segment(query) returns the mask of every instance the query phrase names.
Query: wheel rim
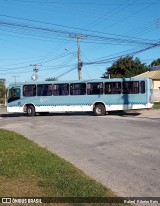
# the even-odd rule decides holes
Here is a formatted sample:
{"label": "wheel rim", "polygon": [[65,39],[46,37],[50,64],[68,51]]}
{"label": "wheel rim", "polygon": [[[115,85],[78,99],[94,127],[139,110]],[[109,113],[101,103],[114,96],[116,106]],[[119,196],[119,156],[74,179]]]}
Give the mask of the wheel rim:
{"label": "wheel rim", "polygon": [[31,109],[29,107],[28,112],[30,115],[31,113]]}
{"label": "wheel rim", "polygon": [[96,108],[96,113],[99,114],[103,113],[102,112],[102,109],[99,107]]}

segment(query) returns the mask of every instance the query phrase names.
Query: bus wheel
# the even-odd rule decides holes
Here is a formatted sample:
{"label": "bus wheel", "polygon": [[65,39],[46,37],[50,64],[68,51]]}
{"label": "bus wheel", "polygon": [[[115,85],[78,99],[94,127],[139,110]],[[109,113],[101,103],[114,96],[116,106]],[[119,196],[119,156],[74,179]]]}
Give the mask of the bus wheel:
{"label": "bus wheel", "polygon": [[28,105],[27,108],[27,112],[28,116],[35,116],[35,109],[33,105]]}
{"label": "bus wheel", "polygon": [[105,108],[103,104],[97,104],[96,106],[95,104],[94,110],[94,114],[97,116],[104,116],[106,112]]}

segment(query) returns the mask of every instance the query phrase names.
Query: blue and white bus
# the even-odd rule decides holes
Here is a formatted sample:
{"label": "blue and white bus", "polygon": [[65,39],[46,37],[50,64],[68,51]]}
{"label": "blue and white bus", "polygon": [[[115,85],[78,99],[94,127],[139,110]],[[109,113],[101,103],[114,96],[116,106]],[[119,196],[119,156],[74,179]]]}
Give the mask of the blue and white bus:
{"label": "blue and white bus", "polygon": [[10,84],[8,89],[7,106],[7,111],[10,112],[20,112],[18,113],[26,112],[29,116],[33,116],[37,113],[43,114],[51,112],[81,112],[93,111],[95,115],[100,116],[104,115],[108,112],[118,110],[139,109],[152,108],[153,104],[152,99],[152,80],[148,78],[114,78],[112,79],[86,80],[68,81],[42,81],[44,82],[37,81],[16,83]]}

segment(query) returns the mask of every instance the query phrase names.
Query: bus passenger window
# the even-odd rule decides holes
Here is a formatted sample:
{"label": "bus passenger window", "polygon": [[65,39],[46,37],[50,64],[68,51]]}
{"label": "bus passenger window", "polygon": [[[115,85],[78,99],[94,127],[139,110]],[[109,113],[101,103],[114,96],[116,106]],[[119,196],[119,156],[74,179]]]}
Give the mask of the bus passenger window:
{"label": "bus passenger window", "polygon": [[101,82],[97,82],[99,83],[87,83],[87,93],[88,95],[92,95],[103,94],[103,83]]}
{"label": "bus passenger window", "polygon": [[72,83],[74,84],[70,84],[70,95],[85,95],[86,93],[86,84],[84,83]]}
{"label": "bus passenger window", "polygon": [[36,96],[36,85],[24,85],[23,88],[23,96],[31,97],[32,96]]}
{"label": "bus passenger window", "polygon": [[37,96],[51,96],[52,94],[52,85],[50,84],[39,84],[41,85],[37,85]]}
{"label": "bus passenger window", "polygon": [[139,82],[137,81],[131,81],[133,82],[126,81],[128,82],[123,82],[123,94],[138,94],[139,92]]}
{"label": "bus passenger window", "polygon": [[108,82],[106,83],[105,84],[105,94],[121,94],[121,82]]}
{"label": "bus passenger window", "polygon": [[129,94],[130,92],[130,82],[123,82],[123,94]]}
{"label": "bus passenger window", "polygon": [[141,81],[140,83],[141,93],[145,93],[145,81]]}
{"label": "bus passenger window", "polygon": [[139,82],[137,81],[133,81],[131,85],[132,85],[132,94],[138,94],[139,92]]}
{"label": "bus passenger window", "polygon": [[65,96],[69,95],[69,84],[54,84],[53,87],[53,95],[56,96]]}

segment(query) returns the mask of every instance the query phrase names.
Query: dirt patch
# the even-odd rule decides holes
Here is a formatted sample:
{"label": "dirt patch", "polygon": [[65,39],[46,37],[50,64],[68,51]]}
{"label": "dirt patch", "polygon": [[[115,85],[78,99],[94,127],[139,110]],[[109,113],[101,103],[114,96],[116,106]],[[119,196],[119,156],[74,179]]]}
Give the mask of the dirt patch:
{"label": "dirt patch", "polygon": [[14,197],[36,197],[44,196],[43,193],[43,192],[39,186],[37,180],[26,180],[28,181],[21,180],[5,179],[7,178],[0,177],[0,186],[1,196]]}
{"label": "dirt patch", "polygon": [[[43,191],[42,190],[38,185],[38,180],[28,180],[26,181],[18,179],[19,180],[8,179],[1,177],[0,178],[0,191],[1,197],[10,197],[8,198],[14,197],[15,199],[15,197],[20,199],[21,197],[25,198],[24,197],[28,198],[33,197],[37,197],[42,198],[40,197],[45,197],[48,195],[44,195]],[[52,203],[48,205],[59,206],[67,206],[70,204],[52,204]],[[13,206],[20,205],[25,205],[23,204],[8,204],[11,205],[15,205]],[[42,203],[41,206],[45,206],[48,204]],[[31,206],[36,204],[24,204],[26,205],[30,205]]]}

